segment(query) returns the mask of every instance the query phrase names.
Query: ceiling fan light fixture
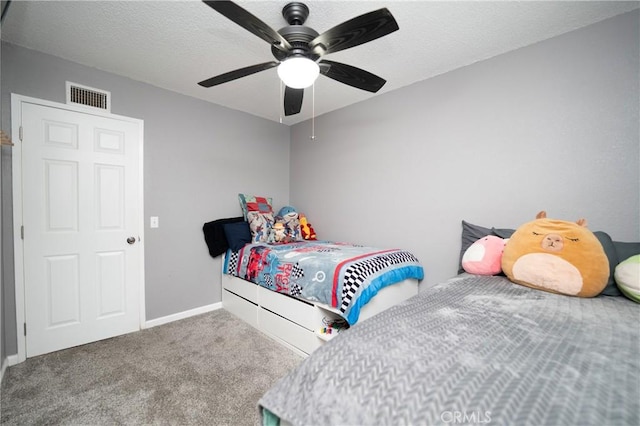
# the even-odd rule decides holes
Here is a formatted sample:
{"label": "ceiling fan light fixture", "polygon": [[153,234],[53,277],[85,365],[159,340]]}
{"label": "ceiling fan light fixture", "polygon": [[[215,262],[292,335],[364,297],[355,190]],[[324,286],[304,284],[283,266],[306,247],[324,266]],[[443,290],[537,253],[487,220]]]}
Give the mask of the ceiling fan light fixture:
{"label": "ceiling fan light fixture", "polygon": [[295,89],[302,89],[311,86],[315,81],[319,74],[319,65],[314,61],[305,57],[292,57],[284,61],[278,66],[277,71],[280,78],[286,86]]}

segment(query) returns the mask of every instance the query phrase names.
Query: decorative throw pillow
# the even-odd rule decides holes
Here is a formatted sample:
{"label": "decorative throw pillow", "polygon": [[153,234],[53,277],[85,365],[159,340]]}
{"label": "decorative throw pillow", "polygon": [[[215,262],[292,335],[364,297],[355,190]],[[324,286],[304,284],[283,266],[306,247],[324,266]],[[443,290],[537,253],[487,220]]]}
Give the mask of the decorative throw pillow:
{"label": "decorative throw pillow", "polygon": [[274,218],[273,213],[264,213],[257,211],[249,211],[247,215],[253,243],[268,242],[272,227],[274,223]]}
{"label": "decorative throw pillow", "polygon": [[485,275],[497,275],[502,271],[501,266],[503,251],[506,240],[497,236],[489,235],[478,240],[470,246],[465,252],[462,259],[462,265],[465,271],[472,274]]}
{"label": "decorative throw pillow", "polygon": [[614,272],[615,280],[622,293],[630,299],[640,304],[640,254],[630,257],[617,265]]}
{"label": "decorative throw pillow", "polygon": [[241,222],[229,223],[223,225],[224,231],[228,244],[229,248],[233,251],[238,251],[247,244],[252,241],[252,237],[250,229],[248,222],[243,221]]}
{"label": "decorative throw pillow", "polygon": [[586,228],[586,220],[582,219],[574,223],[566,221],[547,219],[545,212],[539,212],[534,221],[523,224],[516,230],[505,246],[502,261],[502,269],[510,280],[519,284],[546,291],[581,297],[592,297],[598,295],[606,286],[609,275],[609,266],[607,257],[600,242],[593,233]]}
{"label": "decorative throw pillow", "polygon": [[243,194],[238,194],[239,200],[243,213],[245,220],[248,220],[248,211],[256,211],[264,213],[273,213],[272,202],[272,198],[263,197],[251,195]]}

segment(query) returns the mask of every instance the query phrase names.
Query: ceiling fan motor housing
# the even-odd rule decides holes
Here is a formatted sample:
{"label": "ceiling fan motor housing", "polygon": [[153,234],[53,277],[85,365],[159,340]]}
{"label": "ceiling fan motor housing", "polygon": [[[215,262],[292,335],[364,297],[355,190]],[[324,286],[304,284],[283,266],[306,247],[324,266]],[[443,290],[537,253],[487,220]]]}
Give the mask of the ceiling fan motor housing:
{"label": "ceiling fan motor housing", "polygon": [[303,56],[311,59],[315,61],[319,58],[319,55],[312,53],[309,43],[319,35],[316,31],[308,27],[300,25],[289,25],[278,30],[279,35],[280,34],[291,44],[292,48],[287,53],[273,46],[270,48],[275,58],[281,61],[292,56]]}
{"label": "ceiling fan motor housing", "polygon": [[284,52],[281,48],[277,48],[273,45],[271,49],[275,58],[281,61],[291,57],[299,56],[308,58],[315,61],[319,59],[319,55],[312,53],[309,43],[319,35],[316,31],[303,25],[309,15],[309,9],[304,3],[298,2],[291,2],[283,7],[282,14],[289,25],[278,30],[278,33],[287,40],[292,47],[289,51]]}

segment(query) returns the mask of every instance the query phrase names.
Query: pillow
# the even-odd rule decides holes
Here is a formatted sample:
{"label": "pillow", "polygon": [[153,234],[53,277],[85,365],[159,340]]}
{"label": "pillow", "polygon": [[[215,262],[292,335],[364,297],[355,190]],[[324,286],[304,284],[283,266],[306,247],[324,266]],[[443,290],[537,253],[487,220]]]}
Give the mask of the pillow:
{"label": "pillow", "polygon": [[223,226],[228,223],[245,221],[243,217],[236,217],[231,218],[220,219],[210,222],[208,222],[203,225],[203,229],[205,241],[208,247],[209,252],[212,257],[216,257],[226,252],[229,247]]}
{"label": "pillow", "polygon": [[248,211],[256,211],[264,213],[273,213],[272,202],[272,198],[263,197],[251,195],[243,194],[238,194],[239,199],[245,220],[248,220]]}
{"label": "pillow", "polygon": [[515,229],[508,229],[506,228],[502,229],[492,228],[492,234],[501,238],[506,239],[510,238],[515,231]]}
{"label": "pillow", "polygon": [[247,216],[252,238],[251,239],[252,243],[268,242],[272,227],[274,223],[274,218],[273,213],[264,213],[257,211],[248,211]]}
{"label": "pillow", "polygon": [[511,237],[505,247],[502,259],[502,269],[510,280],[519,284],[545,291],[581,297],[592,297],[600,294],[605,287],[609,276],[609,266],[608,259],[601,244],[596,236],[586,228],[586,222],[583,218],[575,222],[547,219],[545,212],[540,212],[533,221],[521,225]]}
{"label": "pillow", "polygon": [[627,259],[632,256],[640,253],[640,242],[623,242],[613,241],[613,244],[616,250],[617,256],[618,259],[623,260]]}
{"label": "pillow", "polygon": [[605,287],[601,294],[608,296],[623,296],[617,286],[614,277],[614,272],[615,268],[619,262],[619,258],[613,242],[610,236],[606,233],[602,231],[595,231],[594,234],[601,244],[608,259],[609,265],[609,276]]}
{"label": "pillow", "polygon": [[501,261],[504,247],[506,240],[497,236],[489,235],[474,242],[464,253],[462,261],[462,265],[465,271],[472,274],[485,275],[498,275],[501,271]]}
{"label": "pillow", "polygon": [[619,264],[615,269],[615,281],[624,295],[635,302],[640,303],[640,254],[630,257]]}
{"label": "pillow", "polygon": [[233,251],[238,251],[248,243],[252,242],[252,237],[250,229],[248,222],[243,221],[241,222],[230,223],[223,225],[225,236],[227,240],[229,248]]}
{"label": "pillow", "polygon": [[488,235],[494,235],[505,239],[510,237],[515,230],[509,229],[504,229],[488,228],[472,224],[463,220],[462,221],[461,249],[459,259],[459,268],[458,273],[466,272],[462,266],[462,259],[467,249],[476,241]]}

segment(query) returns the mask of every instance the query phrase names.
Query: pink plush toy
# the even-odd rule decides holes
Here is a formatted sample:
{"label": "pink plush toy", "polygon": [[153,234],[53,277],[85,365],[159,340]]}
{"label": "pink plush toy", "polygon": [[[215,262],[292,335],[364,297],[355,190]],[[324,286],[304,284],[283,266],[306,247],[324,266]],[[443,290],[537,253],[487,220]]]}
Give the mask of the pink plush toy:
{"label": "pink plush toy", "polygon": [[489,235],[478,240],[470,246],[465,252],[462,259],[462,266],[465,271],[472,274],[485,275],[495,275],[501,273],[501,263],[503,250],[507,240],[496,236]]}

